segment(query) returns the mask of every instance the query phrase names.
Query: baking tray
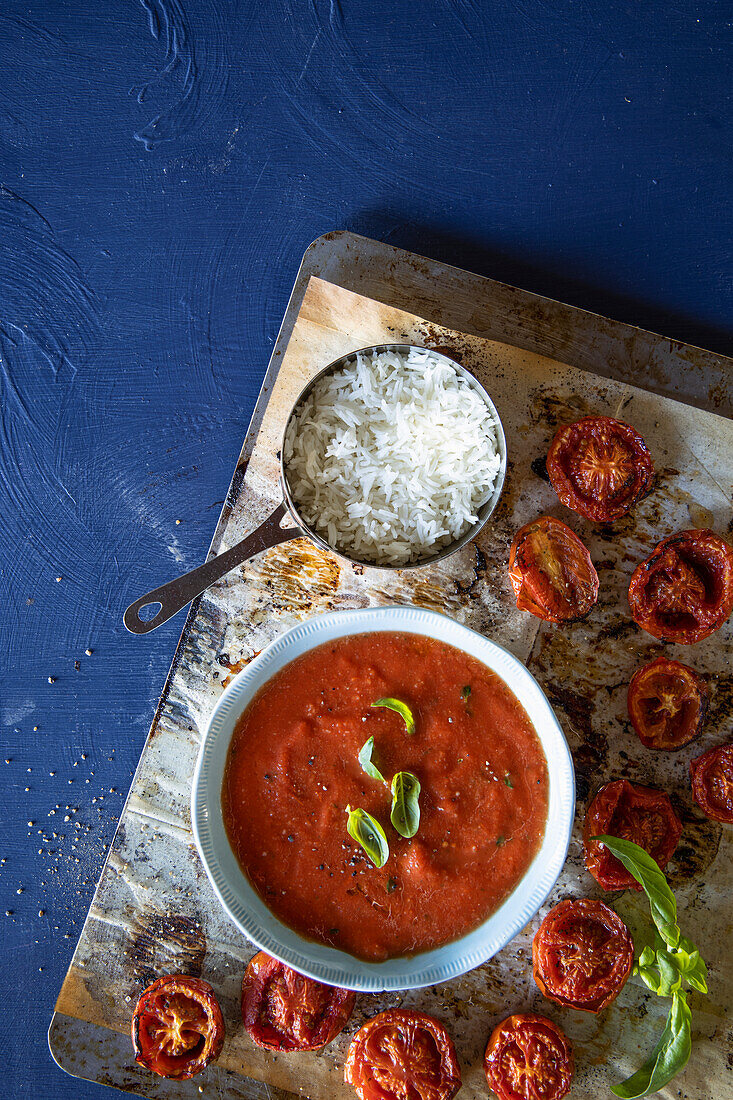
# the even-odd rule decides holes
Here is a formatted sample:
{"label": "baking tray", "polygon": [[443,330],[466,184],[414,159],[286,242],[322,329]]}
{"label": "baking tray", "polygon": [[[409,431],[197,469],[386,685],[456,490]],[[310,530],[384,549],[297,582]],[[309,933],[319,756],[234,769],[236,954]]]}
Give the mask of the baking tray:
{"label": "baking tray", "polygon": [[[510,481],[502,524],[454,560],[376,590],[367,573],[334,585],[334,560],[299,541],[279,548],[231,575],[191,607],[119,826],[52,1020],[48,1040],[57,1063],[70,1073],[148,1097],[242,1097],[339,1096],[345,1037],[322,1055],[274,1056],[255,1050],[236,1025],[239,982],[251,948],[220,912],[193,849],[188,818],[189,787],[201,729],[220,686],[269,637],[310,614],[364,600],[412,602],[443,609],[492,635],[516,622],[512,645],[543,681],[574,750],[581,811],[596,777],[641,776],[644,764],[623,726],[621,698],[629,666],[655,647],[619,613],[625,566],[612,545],[590,544],[609,597],[591,628],[581,624],[570,633],[545,630],[513,612],[508,594],[489,584],[487,561],[528,506],[552,506],[550,490],[526,472]],[[712,520],[719,531],[730,525],[729,422],[624,386],[642,380],[657,393],[730,415],[730,360],[350,234],[333,232],[313,243],[304,257],[210,551],[223,549],[268,513],[274,425],[295,379],[310,327],[324,353],[373,341],[353,339],[386,324],[423,343],[449,343],[473,370],[493,350],[497,372],[511,359],[518,370],[534,372],[533,400],[510,425],[525,436],[526,459],[557,421],[593,406],[618,413],[631,403],[630,419],[654,424],[657,410],[676,422],[695,448],[684,447],[680,467],[663,466],[660,512],[620,532],[626,549],[637,560],[659,526],[681,516],[675,527]],[[730,1018],[730,975],[705,915],[727,903],[730,835],[692,810],[683,804],[686,832],[674,867],[686,932],[699,936],[713,963],[710,1003],[697,1005],[694,1065],[666,1096],[733,1095],[724,1067],[724,1037]],[[152,977],[173,969],[205,974],[218,989],[232,1037],[220,1062],[190,1083],[160,1081],[134,1065],[126,1029],[135,996]],[[466,1096],[486,1094],[477,1069],[481,1047],[495,1019],[529,1005],[554,1015],[527,978],[531,926],[493,962],[462,979],[409,997],[444,1018],[455,1036],[466,1069]],[[605,1015],[603,1026],[576,1013],[557,1015],[578,1045],[583,1071],[573,1095],[594,1097],[619,1049],[632,1062],[661,1026],[662,1005],[626,986],[627,1011]],[[700,749],[722,738],[730,715],[731,681],[725,645],[731,627],[695,650],[696,663],[714,673],[713,717]],[[577,842],[559,889],[566,894],[594,889],[581,867]],[[383,1005],[400,1003],[400,994],[360,999],[352,1028]],[[682,447],[675,432],[657,444],[669,456]],[[512,379],[497,373],[488,391],[511,391]],[[636,899],[623,897],[618,909],[634,924]],[[663,762],[655,761],[654,782],[665,782]],[[567,373],[570,367],[593,372],[594,378]],[[510,406],[499,409],[506,424]],[[491,350],[485,339],[505,345]]]}

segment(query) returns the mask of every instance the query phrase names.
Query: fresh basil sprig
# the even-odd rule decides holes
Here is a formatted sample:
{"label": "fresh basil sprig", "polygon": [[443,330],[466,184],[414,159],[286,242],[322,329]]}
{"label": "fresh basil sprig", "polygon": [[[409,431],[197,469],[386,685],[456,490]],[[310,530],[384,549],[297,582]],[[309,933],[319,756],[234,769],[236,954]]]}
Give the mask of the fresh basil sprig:
{"label": "fresh basil sprig", "polygon": [[698,950],[688,939],[682,936],[678,925],[676,901],[663,873],[654,859],[641,847],[627,840],[606,835],[591,838],[603,844],[623,865],[641,885],[648,899],[656,931],[654,947],[646,946],[642,951],[634,969],[650,990],[661,996],[673,998],[665,1028],[649,1059],[635,1074],[610,1090],[622,1100],[637,1100],[658,1091],[670,1082],[686,1065],[691,1053],[691,1014],[683,986],[685,982],[700,993],[707,993],[707,967]]}
{"label": "fresh basil sprig", "polygon": [[353,809],[348,805],[345,810],[348,815],[347,830],[349,834],[363,849],[375,867],[380,868],[385,864],[389,856],[389,848],[386,836],[382,827],[376,819],[366,811],[361,808]]}
{"label": "fresh basil sprig", "polygon": [[372,755],[374,747],[374,737],[371,735],[360,749],[358,756],[359,763],[362,769],[369,777],[386,784],[386,780],[379,770],[372,762]]}
{"label": "fresh basil sprig", "polygon": [[406,727],[406,731],[409,736],[413,735],[415,731],[415,724],[414,717],[410,708],[403,702],[397,699],[388,697],[381,698],[371,704],[371,707],[384,707],[396,712],[402,717]]}
{"label": "fresh basil sprig", "polygon": [[400,771],[393,777],[391,785],[392,795],[391,822],[398,833],[403,837],[409,839],[416,834],[419,826],[420,816],[419,797],[421,786],[419,781],[413,773]]}

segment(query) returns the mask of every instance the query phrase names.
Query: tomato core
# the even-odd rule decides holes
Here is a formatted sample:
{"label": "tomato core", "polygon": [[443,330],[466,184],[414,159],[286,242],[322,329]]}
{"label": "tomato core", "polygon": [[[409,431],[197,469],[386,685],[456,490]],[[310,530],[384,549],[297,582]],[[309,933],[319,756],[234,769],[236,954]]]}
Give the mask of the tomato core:
{"label": "tomato core", "polygon": [[583,516],[598,523],[610,523],[623,516],[650,491],[654,476],[654,468],[651,456],[642,438],[630,425],[610,417],[586,417],[576,422],[558,429],[549,448],[546,465],[551,482],[562,504]]}
{"label": "tomato core", "polygon": [[562,1100],[569,1091],[574,1071],[574,1057],[572,1047],[561,1029],[547,1018],[532,1014],[518,1014],[505,1019],[494,1029],[486,1048],[484,1066],[488,1085],[500,1100]]}
{"label": "tomato core", "polygon": [[602,834],[617,836],[634,842],[649,852],[663,870],[676,848],[682,831],[682,825],[666,793],[621,779],[607,784],[600,789],[588,808],[584,828],[585,863],[588,869],[605,890],[642,889],[635,879],[608,850],[592,838]]}
{"label": "tomato core", "polygon": [[461,1085],[461,1074],[453,1042],[441,1023],[426,1014],[410,1010],[392,1009],[381,1013],[367,1022],[355,1035],[348,1052],[344,1074],[345,1081],[353,1086],[361,1100],[452,1100]]}
{"label": "tomato core", "polygon": [[291,1051],[320,1049],[330,1042],[343,1028],[350,1017],[355,1001],[355,993],[338,987],[330,986],[301,974],[263,952],[259,952],[250,960],[242,984],[242,1017],[244,1025],[253,1041],[265,1049]]}
{"label": "tomato core", "polygon": [[544,516],[520,528],[510,547],[509,576],[517,601],[517,607],[547,621],[560,623],[574,621],[585,617],[597,600],[599,585],[598,576],[586,547],[568,526],[551,516]]}
{"label": "tomato core", "polygon": [[693,669],[679,662],[660,657],[636,671],[630,682],[627,699],[629,716],[636,732],[643,744],[650,748],[671,751],[689,743],[700,731],[704,722],[708,699],[707,685]]}
{"label": "tomato core", "polygon": [[733,548],[711,530],[687,530],[662,540],[649,557],[637,567],[631,579],[628,596],[632,616],[638,625],[660,640],[692,645],[709,636],[723,624],[733,609]]}
{"label": "tomato core", "polygon": [[698,805],[708,817],[726,824],[733,824],[733,742],[710,749],[700,757],[691,762],[690,767],[693,795]]}
{"label": "tomato core", "polygon": [[183,975],[168,975],[159,979],[144,990],[133,1014],[131,1029],[136,1061],[160,1076],[178,1080],[189,1079],[201,1071],[209,1062],[218,1057],[224,1041],[224,1021],[217,1001],[211,986],[203,980]]}
{"label": "tomato core", "polygon": [[595,1013],[599,1012],[615,999],[629,976],[633,963],[633,942],[626,926],[616,913],[602,902],[589,899],[579,899],[560,902],[545,917],[533,940],[533,976],[544,995],[559,1004]]}

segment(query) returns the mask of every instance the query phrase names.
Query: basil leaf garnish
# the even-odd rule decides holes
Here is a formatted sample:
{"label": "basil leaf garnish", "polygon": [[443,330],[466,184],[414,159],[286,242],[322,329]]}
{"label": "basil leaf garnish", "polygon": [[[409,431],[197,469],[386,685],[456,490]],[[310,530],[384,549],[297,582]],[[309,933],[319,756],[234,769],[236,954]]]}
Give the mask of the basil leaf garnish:
{"label": "basil leaf garnish", "polygon": [[687,982],[697,991],[706,994],[708,993],[707,978],[708,973],[706,964],[696,948],[689,956],[689,964],[684,976]]}
{"label": "basil leaf garnish", "polygon": [[651,991],[659,995],[660,993],[661,980],[658,972],[655,968],[638,965],[634,970]]}
{"label": "basil leaf garnish", "polygon": [[665,877],[655,860],[644,849],[632,842],[624,839],[605,835],[600,835],[590,839],[602,843],[623,865],[641,885],[649,900],[652,918],[662,938],[668,946],[675,947],[679,944],[680,932],[677,922],[676,900],[668,885]]}
{"label": "basil leaf garnish", "polygon": [[385,697],[387,698],[381,698],[371,704],[371,707],[384,707],[396,712],[402,717],[406,727],[406,731],[409,736],[415,733],[415,724],[412,712],[406,704],[398,699]]}
{"label": "basil leaf garnish", "polygon": [[668,1084],[687,1064],[691,1051],[691,1014],[684,992],[678,991],[673,994],[672,1004],[665,1028],[650,1058],[636,1073],[620,1084],[611,1087],[611,1091],[622,1100],[638,1100],[658,1091]]}
{"label": "basil leaf garnish", "polygon": [[352,809],[347,805],[346,810],[348,815],[347,830],[349,834],[363,849],[375,867],[380,868],[384,865],[389,856],[389,848],[386,836],[382,827],[376,819],[366,811],[360,808]]}
{"label": "basil leaf garnish", "polygon": [[418,830],[420,818],[419,797],[421,786],[416,776],[410,772],[400,771],[393,777],[391,786],[392,794],[391,822],[398,833],[405,838],[412,838]]}
{"label": "basil leaf garnish", "polygon": [[371,759],[374,746],[374,738],[372,735],[360,749],[358,756],[359,763],[363,771],[372,778],[386,784],[386,780],[377,767],[372,763]]}
{"label": "basil leaf garnish", "polygon": [[656,952],[656,960],[659,971],[660,979],[660,986],[657,992],[662,996],[670,996],[681,988],[681,973],[676,963],[675,957],[668,951],[661,949]]}

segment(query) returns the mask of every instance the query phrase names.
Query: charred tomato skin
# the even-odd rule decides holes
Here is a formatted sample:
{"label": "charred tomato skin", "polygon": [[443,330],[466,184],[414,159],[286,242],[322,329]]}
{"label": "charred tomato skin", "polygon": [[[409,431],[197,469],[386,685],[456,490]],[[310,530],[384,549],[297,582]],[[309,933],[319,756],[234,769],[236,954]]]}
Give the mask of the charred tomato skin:
{"label": "charred tomato skin", "polygon": [[430,1015],[414,1010],[388,1009],[367,1021],[353,1037],[345,1063],[344,1078],[355,1090],[360,1100],[401,1100],[404,1096],[404,1082],[409,1077],[411,1089],[410,1096],[422,1100],[452,1100],[461,1086],[461,1073],[453,1041],[444,1026]]}
{"label": "charred tomato skin", "polygon": [[192,1078],[220,1055],[225,1035],[225,1027],[221,1010],[212,987],[204,980],[179,974],[163,976],[147,987],[140,996],[132,1018],[131,1033],[136,1062],[160,1076],[171,1079],[184,1080]]}
{"label": "charred tomato skin", "polygon": [[484,1065],[488,1085],[500,1100],[562,1100],[570,1090],[574,1071],[574,1055],[572,1046],[562,1030],[546,1017],[534,1014],[515,1014],[500,1022],[492,1033],[485,1050]]}
{"label": "charred tomato skin", "polygon": [[558,429],[550,446],[546,461],[548,475],[561,503],[582,516],[597,523],[611,523],[623,516],[652,489],[654,478],[654,464],[650,453],[642,437],[628,424],[610,417],[589,416]]}
{"label": "charred tomato skin", "polygon": [[599,579],[587,548],[573,531],[561,521],[552,516],[542,516],[519,529],[510,545],[509,576],[519,609],[527,611],[546,622],[567,623],[585,618],[596,602],[599,588]]}
{"label": "charred tomato skin", "polygon": [[618,915],[601,901],[586,899],[561,901],[546,915],[533,939],[533,977],[544,996],[561,1005],[597,1014],[609,1005],[618,995],[630,975],[634,958],[634,944],[628,928]]}
{"label": "charred tomato skin", "polygon": [[725,824],[733,824],[733,741],[712,748],[690,763],[690,772],[693,795],[697,804],[707,817]]}
{"label": "charred tomato skin", "polygon": [[648,748],[673,752],[691,741],[700,733],[704,723],[709,697],[705,681],[691,668],[683,663],[660,656],[636,671],[630,682],[627,697],[627,704],[630,720],[641,742]]}
{"label": "charred tomato skin", "polygon": [[356,996],[354,992],[338,987],[330,986],[302,975],[261,950],[250,960],[243,979],[241,1006],[243,1024],[253,1041],[264,1049],[284,1052],[319,1050],[332,1041],[343,1029],[352,1014]]}
{"label": "charred tomato skin", "polygon": [[637,625],[662,641],[689,644],[703,640],[722,626],[733,609],[733,547],[709,528],[682,531],[662,540],[648,557],[636,569],[631,579],[628,596],[632,616]]}
{"label": "charred tomato skin", "polygon": [[682,831],[682,824],[675,811],[667,793],[622,779],[610,782],[601,787],[589,806],[586,815],[583,834],[586,867],[604,890],[642,889],[633,877],[603,845],[591,838],[603,834],[616,836],[636,842],[651,855],[663,870],[676,848]]}

